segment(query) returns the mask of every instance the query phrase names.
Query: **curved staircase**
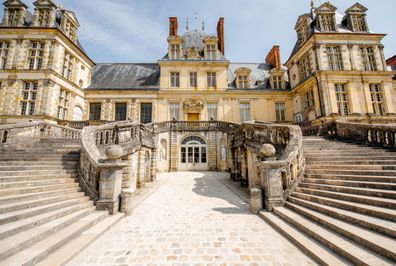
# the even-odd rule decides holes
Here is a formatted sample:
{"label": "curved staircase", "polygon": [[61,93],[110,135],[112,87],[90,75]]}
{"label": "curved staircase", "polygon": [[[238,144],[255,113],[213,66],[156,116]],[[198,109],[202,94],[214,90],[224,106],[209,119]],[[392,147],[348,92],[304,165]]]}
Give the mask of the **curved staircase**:
{"label": "curved staircase", "polygon": [[305,252],[324,265],[396,265],[396,153],[384,149],[326,139],[319,137],[304,137],[304,153],[306,160],[306,168],[304,176],[299,185],[286,202],[285,207],[277,207],[271,212],[261,212],[260,216],[285,235]]}
{"label": "curved staircase", "polygon": [[66,262],[98,236],[121,218],[122,214],[110,216],[107,211],[97,211],[92,201],[87,198],[81,190],[76,180],[77,174],[77,166],[80,154],[81,145],[79,140],[69,140],[49,139],[43,141],[38,145],[24,149],[0,150],[0,265],[31,265],[35,264],[46,265],[60,265]]}

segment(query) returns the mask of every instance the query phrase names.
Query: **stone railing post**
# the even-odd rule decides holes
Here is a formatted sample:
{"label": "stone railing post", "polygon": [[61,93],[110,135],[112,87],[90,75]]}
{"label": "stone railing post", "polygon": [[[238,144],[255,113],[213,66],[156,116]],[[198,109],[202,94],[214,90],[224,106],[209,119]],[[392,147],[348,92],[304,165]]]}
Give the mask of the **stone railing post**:
{"label": "stone railing post", "polygon": [[278,164],[264,162],[276,162],[276,158],[275,155],[276,151],[273,145],[269,144],[263,144],[259,152],[259,158],[261,158],[260,170],[261,172],[261,185],[263,189],[265,197],[264,198],[264,205],[267,211],[272,211],[273,207],[283,206],[284,202],[283,194],[282,175],[282,170]]}
{"label": "stone railing post", "polygon": [[123,154],[123,150],[121,146],[117,145],[112,145],[107,148],[106,153],[107,159],[104,163],[100,170],[99,189],[99,199],[96,204],[98,210],[108,210],[110,214],[114,214],[119,210],[120,206],[120,198],[122,186],[122,175],[123,169],[126,165],[121,162],[121,158]]}

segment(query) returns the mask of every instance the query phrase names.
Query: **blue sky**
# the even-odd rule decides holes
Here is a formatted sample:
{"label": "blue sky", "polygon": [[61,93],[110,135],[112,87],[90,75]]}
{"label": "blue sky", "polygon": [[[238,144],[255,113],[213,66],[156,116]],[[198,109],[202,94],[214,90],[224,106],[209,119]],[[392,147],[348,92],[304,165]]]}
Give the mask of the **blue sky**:
{"label": "blue sky", "polygon": [[[235,62],[263,62],[266,55],[273,45],[280,45],[283,63],[287,59],[294,45],[296,38],[294,27],[298,16],[308,11],[310,7],[310,0],[62,0],[53,1],[75,12],[81,25],[79,32],[79,38],[88,54],[95,62],[155,62],[167,52],[168,16],[177,16],[179,20],[179,33],[183,33],[185,29],[185,21],[188,16],[190,20],[190,28],[200,27],[203,19],[205,22],[205,32],[210,33],[215,33],[219,16],[225,18],[225,52],[228,59]],[[388,34],[383,41],[387,58],[396,54],[396,19],[394,13],[396,5],[395,0],[360,0],[359,2],[368,8],[368,21],[370,29],[375,32]],[[357,1],[343,0],[334,0],[330,2],[343,12]],[[31,7],[32,0],[22,0]],[[315,0],[316,6],[326,1]],[[198,14],[198,23],[194,19],[194,13]]]}

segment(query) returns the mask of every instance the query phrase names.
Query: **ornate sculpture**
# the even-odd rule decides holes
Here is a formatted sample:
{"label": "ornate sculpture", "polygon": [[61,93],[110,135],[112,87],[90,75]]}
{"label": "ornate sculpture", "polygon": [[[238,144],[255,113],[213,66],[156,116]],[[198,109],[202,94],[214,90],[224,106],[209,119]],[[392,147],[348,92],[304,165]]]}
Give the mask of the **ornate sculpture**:
{"label": "ornate sculpture", "polygon": [[186,113],[199,113],[203,110],[204,106],[203,101],[196,98],[191,98],[187,100],[183,103],[183,108]]}
{"label": "ornate sculpture", "polygon": [[195,47],[189,47],[187,50],[187,59],[194,59],[198,60],[201,59],[200,51],[199,48]]}

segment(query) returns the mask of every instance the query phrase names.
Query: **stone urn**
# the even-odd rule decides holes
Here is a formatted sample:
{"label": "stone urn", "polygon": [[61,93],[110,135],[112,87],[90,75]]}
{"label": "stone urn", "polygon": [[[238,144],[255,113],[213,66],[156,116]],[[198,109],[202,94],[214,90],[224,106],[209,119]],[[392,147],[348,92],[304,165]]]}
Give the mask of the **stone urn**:
{"label": "stone urn", "polygon": [[111,145],[106,149],[105,153],[109,161],[110,160],[116,160],[122,157],[123,155],[123,148],[121,146],[117,145]]}
{"label": "stone urn", "polygon": [[259,152],[259,156],[263,158],[274,157],[276,153],[276,150],[274,146],[270,144],[263,144],[260,149]]}

